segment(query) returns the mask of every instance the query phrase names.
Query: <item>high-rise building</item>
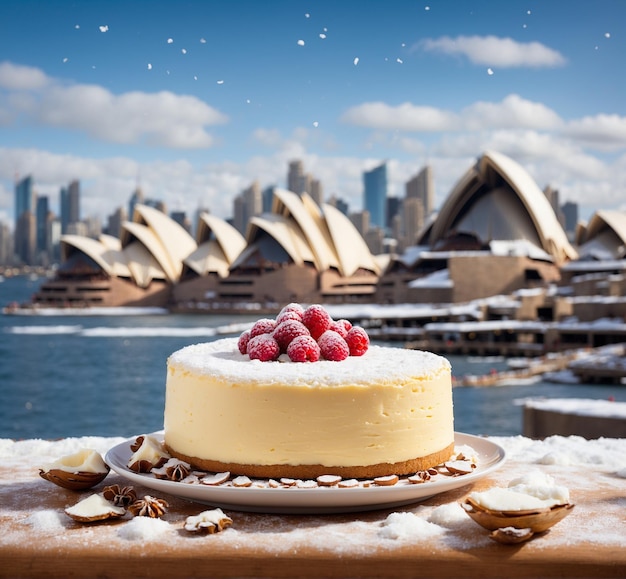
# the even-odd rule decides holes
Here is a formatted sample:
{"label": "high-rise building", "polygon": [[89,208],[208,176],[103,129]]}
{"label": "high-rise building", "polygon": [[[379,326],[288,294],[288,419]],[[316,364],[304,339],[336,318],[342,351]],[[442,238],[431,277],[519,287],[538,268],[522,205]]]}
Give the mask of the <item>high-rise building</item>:
{"label": "high-rise building", "polygon": [[311,174],[305,172],[303,164],[301,160],[294,160],[289,162],[287,178],[287,189],[300,195],[307,192],[319,205],[323,200],[323,188],[321,182],[313,177]]}
{"label": "high-rise building", "polygon": [[565,222],[564,226],[566,233],[574,233],[576,230],[579,218],[579,208],[577,203],[566,201],[562,206],[561,210],[564,217]]}
{"label": "high-rise building", "polygon": [[299,194],[307,190],[302,188],[306,186],[305,175],[302,160],[294,160],[290,162],[289,161],[287,179],[287,189],[295,193]]}
{"label": "high-rise building", "polygon": [[8,224],[0,222],[0,265],[8,265],[13,263],[14,243],[13,232]]}
{"label": "high-rise building", "polygon": [[61,188],[60,195],[60,213],[62,233],[64,234],[68,232],[70,225],[80,221],[80,184],[78,180],[73,180],[67,188]]}
{"label": "high-rise building", "polygon": [[414,197],[408,197],[404,200],[403,211],[403,218],[402,227],[406,246],[410,246],[415,244],[417,240],[418,234],[421,230],[425,221],[425,213],[422,201],[422,199]]}
{"label": "high-rise building", "polygon": [[274,186],[270,186],[265,188],[262,192],[262,212],[267,213],[271,212],[272,208],[274,192]]}
{"label": "high-rise building", "polygon": [[402,207],[403,203],[402,200],[395,196],[391,196],[386,198],[386,227],[388,230],[392,230],[392,223],[394,218],[402,212]]}
{"label": "high-rise building", "polygon": [[421,199],[424,215],[424,217],[428,216],[434,209],[434,186],[432,169],[430,166],[426,166],[416,175],[405,184],[405,190],[406,198],[414,198]]}
{"label": "high-rise building", "polygon": [[349,218],[359,233],[364,237],[370,228],[370,215],[368,211],[362,211],[360,212],[350,213]]}
{"label": "high-rise building", "polygon": [[311,179],[309,184],[310,186],[308,192],[311,196],[314,201],[320,206],[321,206],[324,201],[323,186],[320,180],[316,179]]}
{"label": "high-rise building", "polygon": [[118,207],[116,211],[112,214],[108,216],[107,222],[106,233],[114,237],[119,238],[121,237],[122,227],[122,223],[128,219],[125,209],[122,207]]}
{"label": "high-rise building", "polygon": [[15,221],[17,221],[24,212],[29,211],[34,213],[35,209],[35,194],[34,192],[32,176],[28,175],[15,184]]}
{"label": "high-rise building", "polygon": [[387,179],[387,164],[384,163],[379,166],[369,171],[363,173],[364,189],[364,209],[368,211],[370,215],[370,222],[372,227],[378,227],[384,231],[386,224]]}
{"label": "high-rise building", "polygon": [[254,181],[251,185],[235,198],[234,203],[234,227],[244,235],[245,235],[248,223],[250,218],[261,213],[263,208],[261,188],[258,181]]}
{"label": "high-rise building", "polygon": [[34,193],[32,176],[29,175],[15,184],[15,218],[14,245],[15,253],[20,261],[25,264],[33,264],[35,259],[36,249],[36,240],[35,193]]}
{"label": "high-rise building", "polygon": [[15,252],[21,264],[32,265],[36,263],[36,217],[32,211],[27,210],[22,213],[16,223],[15,234]]}
{"label": "high-rise building", "polygon": [[342,213],[347,216],[349,216],[349,207],[348,203],[344,200],[337,197],[334,195],[328,200],[328,204],[338,209]]}
{"label": "high-rise building", "polygon": [[49,249],[47,244],[49,236],[47,231],[48,225],[49,204],[49,200],[48,196],[38,196],[36,202],[36,247],[37,253],[46,253]]}
{"label": "high-rise building", "polygon": [[128,212],[128,220],[132,221],[133,219],[135,205],[144,203],[144,195],[142,189],[138,186],[133,193],[129,201]]}

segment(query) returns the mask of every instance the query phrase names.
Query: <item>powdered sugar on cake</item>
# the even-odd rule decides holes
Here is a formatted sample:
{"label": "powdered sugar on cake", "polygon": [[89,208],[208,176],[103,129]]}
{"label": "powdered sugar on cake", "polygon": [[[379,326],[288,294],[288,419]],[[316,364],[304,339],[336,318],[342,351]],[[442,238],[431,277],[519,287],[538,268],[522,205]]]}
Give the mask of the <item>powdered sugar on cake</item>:
{"label": "powdered sugar on cake", "polygon": [[346,358],[340,362],[323,360],[313,363],[295,363],[283,360],[272,362],[260,362],[240,353],[237,347],[237,339],[233,338],[192,345],[179,350],[171,355],[168,362],[173,367],[182,366],[193,369],[196,373],[229,379],[271,383],[277,380],[290,382],[295,385],[326,386],[346,384],[346,381],[362,384],[385,381],[390,377],[390,368],[393,368],[393,381],[400,381],[402,377],[413,378],[421,375],[426,379],[438,375],[441,371],[450,369],[450,364],[447,359],[429,352],[396,348],[388,348],[372,345],[363,356]]}

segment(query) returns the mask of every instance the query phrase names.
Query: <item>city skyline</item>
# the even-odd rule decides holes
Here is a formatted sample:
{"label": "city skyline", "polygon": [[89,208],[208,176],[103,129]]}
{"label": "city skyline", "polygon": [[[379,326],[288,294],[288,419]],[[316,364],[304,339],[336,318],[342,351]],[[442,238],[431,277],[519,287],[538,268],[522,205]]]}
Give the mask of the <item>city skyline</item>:
{"label": "city skyline", "polygon": [[232,216],[233,200],[256,181],[265,186],[287,187],[285,168],[292,159],[301,159],[309,172],[323,184],[325,198],[341,197],[354,212],[364,209],[362,174],[388,162],[389,196],[404,197],[404,184],[427,165],[432,166],[436,206],[440,205],[456,182],[486,149],[510,155],[528,170],[539,186],[558,189],[561,202],[577,203],[585,220],[598,208],[626,208],[626,90],[619,59],[626,50],[626,4],[601,0],[592,6],[585,2],[404,2],[367,4],[352,2],[191,2],[182,7],[172,2],[92,2],[81,4],[27,0],[0,6],[0,221],[13,225],[15,180],[32,174],[38,195],[48,196],[52,207],[58,206],[60,188],[75,180],[81,181],[82,216],[106,219],[140,185],[149,198],[162,199],[170,211],[193,212],[203,206],[224,219]]}

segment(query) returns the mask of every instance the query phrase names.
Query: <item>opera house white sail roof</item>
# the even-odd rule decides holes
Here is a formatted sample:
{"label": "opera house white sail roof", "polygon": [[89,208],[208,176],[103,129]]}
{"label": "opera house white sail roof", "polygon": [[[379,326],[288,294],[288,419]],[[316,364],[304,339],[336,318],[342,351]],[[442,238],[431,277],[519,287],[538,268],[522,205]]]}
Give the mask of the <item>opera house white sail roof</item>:
{"label": "opera house white sail roof", "polygon": [[517,163],[505,155],[491,151],[485,153],[465,174],[457,183],[445,201],[432,225],[428,239],[429,245],[433,248],[452,231],[469,232],[487,243],[496,240],[525,240],[532,243],[552,257],[557,265],[577,257],[577,252],[570,243],[547,198],[529,174]]}
{"label": "opera house white sail roof", "polygon": [[[330,204],[319,205],[308,195],[275,188],[271,212],[255,216],[250,219],[245,237],[226,221],[209,213],[200,214],[196,240],[181,226],[161,211],[143,204],[136,205],[132,221],[123,223],[120,240],[104,234],[97,239],[74,235],[62,236],[62,255],[64,260],[82,254],[88,258],[109,277],[128,280],[138,288],[149,288],[152,280],[173,286],[189,280],[211,276],[226,280],[237,270],[253,271],[256,264],[264,262],[308,268],[320,275],[329,271],[345,280],[364,272],[376,279],[386,275],[389,256],[374,256],[350,219]],[[525,169],[508,157],[489,150],[459,179],[437,213],[431,216],[416,245],[394,260],[410,268],[423,259],[442,259],[447,254],[464,250],[506,256],[521,255],[561,267],[578,259],[579,253],[569,241],[546,196]],[[626,212],[599,210],[586,226],[580,226],[576,240],[583,259],[624,259],[626,251]]]}

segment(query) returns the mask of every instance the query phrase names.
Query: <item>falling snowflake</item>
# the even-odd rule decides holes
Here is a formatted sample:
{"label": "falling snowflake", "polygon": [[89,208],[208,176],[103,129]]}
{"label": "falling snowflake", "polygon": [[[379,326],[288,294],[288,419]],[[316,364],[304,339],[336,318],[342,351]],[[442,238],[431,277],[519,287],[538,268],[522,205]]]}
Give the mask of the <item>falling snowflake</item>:
{"label": "falling snowflake", "polygon": [[246,99],[246,104],[250,104],[251,102],[251,100],[250,99]]}
{"label": "falling snowflake", "polygon": [[172,44],[174,42],[172,38],[168,38],[167,41],[168,44]]}
{"label": "falling snowflake", "polygon": [[80,25],[78,24],[76,24],[75,27],[75,29],[80,29]]}
{"label": "falling snowflake", "polygon": [[147,65],[148,70],[152,70],[152,65],[153,64],[149,63]]}
{"label": "falling snowflake", "polygon": [[611,34],[608,32],[607,31],[604,35],[607,39],[611,37]]}
{"label": "falling snowflake", "polygon": [[322,33],[320,33],[319,36],[322,39],[326,39],[326,34]]}
{"label": "falling snowflake", "polygon": [[358,64],[359,60],[358,56],[357,58],[356,56],[353,61],[353,64],[356,66]]}
{"label": "falling snowflake", "polygon": [[205,38],[201,38],[200,41],[200,43],[205,44],[207,43],[205,42],[207,42]]}
{"label": "falling snowflake", "polygon": [[494,74],[494,71],[490,68],[487,69],[487,74],[491,76],[492,75]]}
{"label": "falling snowflake", "polygon": [[219,80],[218,79],[217,84],[220,85],[224,84],[224,80]]}
{"label": "falling snowflake", "polygon": [[198,79],[197,75],[193,75],[195,76],[193,77],[196,82]]}
{"label": "falling snowflake", "polygon": [[429,11],[430,10],[430,6],[425,6],[425,11]]}
{"label": "falling snowflake", "polygon": [[319,124],[318,121],[314,121],[316,122],[313,122],[313,126],[317,128]]}
{"label": "falling snowflake", "polygon": [[300,46],[304,46],[305,44],[304,40],[298,40],[297,43]]}
{"label": "falling snowflake", "polygon": [[104,33],[108,31],[109,29],[108,25],[101,25],[100,27],[99,25],[99,30]]}
{"label": "falling snowflake", "polygon": [[63,58],[62,62],[64,63],[68,62],[69,59],[66,57],[64,58]]}
{"label": "falling snowflake", "polygon": [[402,59],[398,58],[396,60],[397,63],[402,64],[403,64],[403,63]]}
{"label": "falling snowflake", "polygon": [[310,18],[310,14],[309,13],[305,13],[305,18]]}

